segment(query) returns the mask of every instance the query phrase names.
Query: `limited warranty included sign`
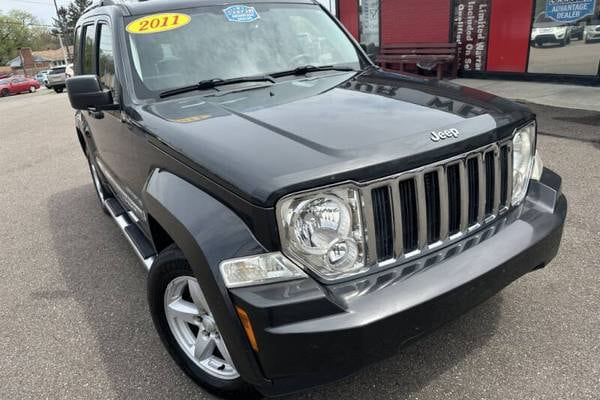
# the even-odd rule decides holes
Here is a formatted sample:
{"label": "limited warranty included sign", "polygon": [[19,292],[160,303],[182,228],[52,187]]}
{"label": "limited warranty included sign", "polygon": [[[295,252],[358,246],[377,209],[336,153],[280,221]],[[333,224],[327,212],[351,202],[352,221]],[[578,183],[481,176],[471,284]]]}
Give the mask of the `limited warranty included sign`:
{"label": "limited warranty included sign", "polygon": [[546,9],[546,16],[555,21],[560,22],[575,22],[589,15],[593,15],[595,8],[596,0],[547,0]]}

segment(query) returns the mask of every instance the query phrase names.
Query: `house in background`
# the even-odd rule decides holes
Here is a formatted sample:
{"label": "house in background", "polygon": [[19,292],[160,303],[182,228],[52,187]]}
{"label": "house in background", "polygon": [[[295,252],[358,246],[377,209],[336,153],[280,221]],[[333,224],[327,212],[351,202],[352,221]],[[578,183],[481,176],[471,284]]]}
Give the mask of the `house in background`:
{"label": "house in background", "polygon": [[[10,69],[13,74],[25,74],[22,63],[25,62],[25,70],[27,75],[33,75],[39,71],[48,69],[57,66],[65,65],[65,54],[62,49],[49,50],[33,51],[27,48],[23,48],[18,56],[11,60],[6,64]],[[69,50],[68,54],[73,54],[73,47],[69,45]]]}

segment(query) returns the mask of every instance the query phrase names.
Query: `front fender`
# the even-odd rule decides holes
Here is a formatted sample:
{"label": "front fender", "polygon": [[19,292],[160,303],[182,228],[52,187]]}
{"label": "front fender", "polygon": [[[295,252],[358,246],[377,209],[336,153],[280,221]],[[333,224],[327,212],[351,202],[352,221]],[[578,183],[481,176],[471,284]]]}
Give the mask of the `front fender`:
{"label": "front fender", "polygon": [[155,169],[151,175],[145,187],[142,197],[147,211],[171,237],[184,254],[199,282],[230,352],[240,375],[249,383],[260,386],[268,384],[263,375],[245,335],[219,271],[219,265],[222,260],[232,258],[258,254],[266,252],[243,221],[230,209],[202,190],[168,171]]}

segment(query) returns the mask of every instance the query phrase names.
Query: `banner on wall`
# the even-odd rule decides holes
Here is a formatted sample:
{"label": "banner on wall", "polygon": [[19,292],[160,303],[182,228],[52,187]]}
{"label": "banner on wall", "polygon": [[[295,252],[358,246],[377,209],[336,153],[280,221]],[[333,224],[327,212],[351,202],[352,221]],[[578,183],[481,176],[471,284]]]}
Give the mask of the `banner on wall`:
{"label": "banner on wall", "polygon": [[595,10],[596,0],[547,0],[546,5],[546,16],[554,21],[567,23],[571,22],[575,22],[589,15],[593,15]]}
{"label": "banner on wall", "polygon": [[369,45],[379,47],[379,4],[380,0],[362,0],[359,2],[360,10],[360,43],[369,46]]}
{"label": "banner on wall", "polygon": [[459,66],[465,71],[485,71],[486,67],[490,14],[490,6],[491,0],[457,0],[455,4],[454,23],[454,38],[458,47]]}

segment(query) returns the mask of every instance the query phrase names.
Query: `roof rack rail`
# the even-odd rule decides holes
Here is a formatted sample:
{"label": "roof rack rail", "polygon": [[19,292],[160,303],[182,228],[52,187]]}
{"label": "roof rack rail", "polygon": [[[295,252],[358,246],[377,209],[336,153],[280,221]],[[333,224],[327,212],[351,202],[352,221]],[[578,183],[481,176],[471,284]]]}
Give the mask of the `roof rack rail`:
{"label": "roof rack rail", "polygon": [[84,14],[85,13],[95,8],[107,5],[117,5],[131,3],[140,1],[144,1],[142,0],[133,1],[129,0],[93,0],[91,5],[84,10]]}

